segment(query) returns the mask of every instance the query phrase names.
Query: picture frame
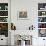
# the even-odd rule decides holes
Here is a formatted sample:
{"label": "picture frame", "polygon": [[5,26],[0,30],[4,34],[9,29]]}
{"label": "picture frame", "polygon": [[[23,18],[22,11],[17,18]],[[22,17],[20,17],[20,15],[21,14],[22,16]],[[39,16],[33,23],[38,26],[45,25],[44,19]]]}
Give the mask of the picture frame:
{"label": "picture frame", "polygon": [[28,18],[28,16],[27,11],[18,11],[18,14],[17,19],[20,20],[27,20]]}

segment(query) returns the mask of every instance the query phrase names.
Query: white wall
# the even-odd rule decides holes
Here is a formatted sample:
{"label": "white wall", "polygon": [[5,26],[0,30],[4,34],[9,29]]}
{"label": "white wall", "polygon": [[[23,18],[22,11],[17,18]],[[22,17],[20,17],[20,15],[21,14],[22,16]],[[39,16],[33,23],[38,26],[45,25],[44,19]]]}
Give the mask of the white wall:
{"label": "white wall", "polygon": [[[11,22],[13,22],[16,26],[17,30],[15,31],[19,30],[24,30],[22,31],[26,30],[29,26],[33,24],[35,27],[35,31],[37,34],[33,35],[35,36],[38,35],[38,30],[37,31],[38,23],[38,19],[37,21],[38,17],[37,19],[38,13],[37,9],[38,11],[38,3],[41,3],[39,2],[44,3],[46,2],[46,0],[11,0]],[[28,20],[19,20],[17,19],[18,13],[22,8],[23,10],[23,8],[27,9],[28,15]],[[34,37],[33,40],[33,44],[34,46],[38,46],[38,43],[42,43],[43,45],[43,41],[41,39],[43,38],[38,38],[37,41]],[[19,32],[20,31],[18,31],[18,32]],[[34,34],[34,33],[33,32],[33,34]],[[37,37],[36,36],[36,38],[37,38]],[[40,46],[40,45],[39,44],[39,46]]]}
{"label": "white wall", "polygon": [[[36,1],[26,0],[12,0],[11,3],[11,12],[12,18],[11,16],[12,23],[13,21],[16,26],[17,30],[26,30],[29,26],[33,25],[32,24],[36,26],[35,23],[38,23],[36,22],[37,20],[37,2]],[[27,10],[27,14],[28,16],[27,20],[17,20],[18,13],[22,8],[23,10],[23,8]],[[35,18],[36,18],[36,19],[35,20]]]}
{"label": "white wall", "polygon": [[[37,12],[38,7],[38,3],[43,2],[43,3],[46,2],[46,0],[11,0],[11,22],[13,22],[16,26],[17,30],[26,30],[27,28],[33,24],[36,28],[37,30],[37,21],[38,23],[37,19],[38,11]],[[18,20],[18,18],[17,15],[18,17],[18,12],[23,9],[23,8],[27,10],[28,20]]]}

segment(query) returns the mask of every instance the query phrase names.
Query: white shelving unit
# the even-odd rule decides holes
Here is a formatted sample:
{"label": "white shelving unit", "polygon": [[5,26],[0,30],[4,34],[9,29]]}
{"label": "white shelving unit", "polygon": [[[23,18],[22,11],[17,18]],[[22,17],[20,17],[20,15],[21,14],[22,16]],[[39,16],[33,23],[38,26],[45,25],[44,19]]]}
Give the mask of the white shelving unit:
{"label": "white shelving unit", "polygon": [[[0,3],[0,31],[1,29],[0,35],[6,35],[7,35],[8,38],[8,23],[9,23],[8,20],[9,19],[8,16],[8,3]],[[7,31],[7,33],[5,32],[4,34],[4,30]],[[3,30],[3,34],[2,33]],[[5,29],[3,29],[3,28],[4,28]]]}
{"label": "white shelving unit", "polygon": [[4,2],[0,3],[0,37],[1,35],[0,40],[0,45],[8,45],[8,28],[9,20],[8,22],[9,18],[8,14],[9,16],[8,11],[8,2],[6,3],[2,3]]}
{"label": "white shelving unit", "polygon": [[[39,36],[42,37],[46,37],[45,32],[46,34],[46,3],[38,3],[38,28]],[[44,35],[43,33],[42,35],[41,31],[45,31]]]}

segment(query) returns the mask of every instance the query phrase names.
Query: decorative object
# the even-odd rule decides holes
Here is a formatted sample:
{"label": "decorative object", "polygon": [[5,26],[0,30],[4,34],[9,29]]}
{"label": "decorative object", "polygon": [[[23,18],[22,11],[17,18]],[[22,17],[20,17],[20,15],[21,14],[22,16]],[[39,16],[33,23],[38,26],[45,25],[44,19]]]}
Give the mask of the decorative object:
{"label": "decorative object", "polygon": [[0,17],[0,22],[8,22],[8,19],[7,21],[8,17]]}
{"label": "decorative object", "polygon": [[44,10],[44,8],[40,8],[40,10]]}
{"label": "decorative object", "polygon": [[0,16],[8,16],[8,11],[0,11]]}
{"label": "decorative object", "polygon": [[0,10],[8,10],[8,3],[0,3]]}
{"label": "decorative object", "polygon": [[21,46],[25,46],[25,41],[23,40],[21,40]]}
{"label": "decorative object", "polygon": [[[31,35],[19,35],[19,34],[15,35],[15,39],[17,39],[15,40],[15,43],[17,43],[15,44],[16,46],[29,46],[32,45],[32,36]],[[17,41],[16,41],[17,40]],[[17,44],[17,45],[16,44]]]}
{"label": "decorative object", "polygon": [[38,22],[46,22],[46,17],[38,17]]}
{"label": "decorative object", "polygon": [[30,27],[29,25],[29,30],[34,30],[35,27],[32,25]]}
{"label": "decorative object", "polygon": [[1,11],[1,7],[0,5],[0,9]]}
{"label": "decorative object", "polygon": [[42,15],[45,15],[45,12],[42,12]]}
{"label": "decorative object", "polygon": [[5,37],[8,37],[8,23],[0,23],[0,35],[5,35]]}
{"label": "decorative object", "polygon": [[46,37],[46,29],[39,29],[39,37]]}
{"label": "decorative object", "polygon": [[8,6],[5,6],[5,10],[8,10]]}
{"label": "decorative object", "polygon": [[38,3],[38,10],[45,10],[46,8],[46,3]]}
{"label": "decorative object", "polygon": [[46,11],[38,11],[38,16],[46,16]]}
{"label": "decorative object", "polygon": [[46,28],[46,23],[38,23],[38,28]]}
{"label": "decorative object", "polygon": [[16,30],[16,26],[12,23],[11,24],[11,30]]}

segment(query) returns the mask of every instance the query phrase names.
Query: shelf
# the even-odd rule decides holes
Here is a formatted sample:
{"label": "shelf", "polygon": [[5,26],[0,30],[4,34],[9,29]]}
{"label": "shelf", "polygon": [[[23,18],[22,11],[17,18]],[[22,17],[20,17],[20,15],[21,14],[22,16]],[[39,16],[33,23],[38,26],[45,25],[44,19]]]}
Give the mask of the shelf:
{"label": "shelf", "polygon": [[1,23],[9,23],[7,22],[0,22]]}
{"label": "shelf", "polygon": [[46,28],[37,28],[40,29],[46,29]]}
{"label": "shelf", "polygon": [[7,16],[0,16],[1,17],[9,17]]}
{"label": "shelf", "polygon": [[46,17],[46,15],[42,16],[37,16],[40,17]]}
{"label": "shelf", "polygon": [[46,11],[46,10],[37,10],[40,11]]}
{"label": "shelf", "polygon": [[46,23],[46,22],[37,22],[40,23]]}
{"label": "shelf", "polygon": [[0,10],[1,11],[9,11],[7,10]]}

